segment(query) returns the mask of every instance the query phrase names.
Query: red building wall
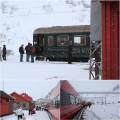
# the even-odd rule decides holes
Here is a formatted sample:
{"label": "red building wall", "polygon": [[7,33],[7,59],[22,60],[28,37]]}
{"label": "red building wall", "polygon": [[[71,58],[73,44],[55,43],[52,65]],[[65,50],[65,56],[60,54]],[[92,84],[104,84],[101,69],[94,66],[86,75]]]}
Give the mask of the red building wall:
{"label": "red building wall", "polygon": [[109,79],[107,80],[119,79],[119,54],[120,50],[119,41],[119,1],[117,0],[113,1],[101,1],[102,17],[102,79]]}
{"label": "red building wall", "polygon": [[13,113],[13,100],[8,99],[10,98],[5,98],[1,97],[0,100],[0,116],[8,115],[9,114]]}

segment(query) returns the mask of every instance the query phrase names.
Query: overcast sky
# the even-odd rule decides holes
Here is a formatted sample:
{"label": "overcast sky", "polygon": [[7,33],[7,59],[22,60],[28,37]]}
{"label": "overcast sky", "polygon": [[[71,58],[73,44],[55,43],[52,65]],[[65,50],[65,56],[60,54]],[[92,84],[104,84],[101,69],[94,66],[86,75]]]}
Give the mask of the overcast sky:
{"label": "overcast sky", "polygon": [[[5,35],[6,42],[1,42],[0,44],[7,44],[7,46],[13,49],[18,47],[19,45],[24,43],[25,44],[30,41],[31,43],[33,40],[33,31],[38,28],[41,27],[59,26],[74,25],[89,25],[90,23],[90,0],[0,0],[0,22],[0,33],[6,34]],[[2,7],[7,8],[3,10]]]}

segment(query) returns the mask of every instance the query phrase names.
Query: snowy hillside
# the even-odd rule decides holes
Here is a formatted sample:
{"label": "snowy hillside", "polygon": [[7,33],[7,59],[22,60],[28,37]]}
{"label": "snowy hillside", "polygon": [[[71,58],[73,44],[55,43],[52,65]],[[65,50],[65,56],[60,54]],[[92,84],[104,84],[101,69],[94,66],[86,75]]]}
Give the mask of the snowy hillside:
{"label": "snowy hillside", "polygon": [[39,27],[57,26],[76,25],[90,24],[90,0],[43,0],[0,0],[0,16],[1,20],[0,25],[0,45],[7,44],[8,48],[15,49],[21,44],[23,43],[25,44],[29,41],[33,42],[32,41],[33,37],[33,31]]}

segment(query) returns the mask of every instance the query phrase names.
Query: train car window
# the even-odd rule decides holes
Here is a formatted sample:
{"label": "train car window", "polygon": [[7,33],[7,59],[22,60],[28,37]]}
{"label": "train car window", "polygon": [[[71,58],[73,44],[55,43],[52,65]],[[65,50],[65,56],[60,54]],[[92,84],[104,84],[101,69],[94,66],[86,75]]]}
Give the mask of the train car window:
{"label": "train car window", "polygon": [[60,105],[60,95],[56,97],[51,101],[50,106],[58,108]]}
{"label": "train car window", "polygon": [[53,46],[54,44],[54,37],[52,36],[48,36],[48,46]]}
{"label": "train car window", "polygon": [[79,104],[79,98],[76,98],[76,104]]}
{"label": "train car window", "polygon": [[75,104],[76,101],[74,96],[70,95],[70,100],[71,104]]}
{"label": "train car window", "polygon": [[77,46],[86,46],[86,36],[74,36],[74,45]]}
{"label": "train car window", "polygon": [[69,39],[68,35],[60,35],[58,36],[57,37],[57,46],[68,46],[69,44]]}
{"label": "train car window", "polygon": [[60,94],[61,94],[60,100],[60,104],[63,105],[67,105],[71,104],[70,99],[70,95],[67,93],[63,91],[62,90]]}

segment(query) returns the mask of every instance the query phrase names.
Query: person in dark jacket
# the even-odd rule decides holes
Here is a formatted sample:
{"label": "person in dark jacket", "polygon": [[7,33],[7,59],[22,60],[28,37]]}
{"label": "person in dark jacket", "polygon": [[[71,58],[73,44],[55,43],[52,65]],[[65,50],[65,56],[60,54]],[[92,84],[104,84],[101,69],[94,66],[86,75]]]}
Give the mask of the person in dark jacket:
{"label": "person in dark jacket", "polygon": [[32,46],[31,44],[31,62],[34,63],[34,58],[36,51],[36,49],[34,45]]}
{"label": "person in dark jacket", "polygon": [[6,55],[7,51],[6,50],[6,45],[3,45],[2,54],[3,60],[7,61],[6,60]]}
{"label": "person in dark jacket", "polygon": [[26,52],[26,62],[29,62],[31,51],[31,44],[29,42],[28,44],[25,48]]}
{"label": "person in dark jacket", "polygon": [[24,45],[22,44],[19,48],[20,58],[20,62],[23,62],[24,48]]}

